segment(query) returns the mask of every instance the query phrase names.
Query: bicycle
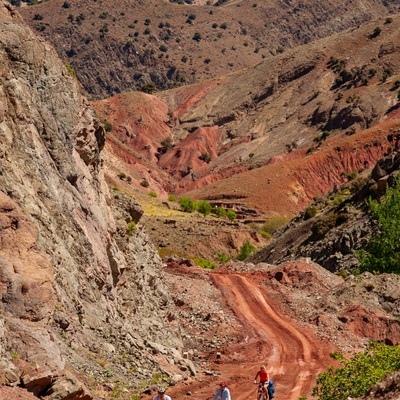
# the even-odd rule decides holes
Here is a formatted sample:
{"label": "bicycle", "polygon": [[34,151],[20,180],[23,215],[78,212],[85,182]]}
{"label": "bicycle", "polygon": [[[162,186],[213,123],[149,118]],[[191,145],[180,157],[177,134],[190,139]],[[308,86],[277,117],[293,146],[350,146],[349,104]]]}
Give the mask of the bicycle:
{"label": "bicycle", "polygon": [[257,400],[270,400],[270,398],[268,390],[268,383],[266,382],[264,383],[258,383],[258,389],[257,396]]}

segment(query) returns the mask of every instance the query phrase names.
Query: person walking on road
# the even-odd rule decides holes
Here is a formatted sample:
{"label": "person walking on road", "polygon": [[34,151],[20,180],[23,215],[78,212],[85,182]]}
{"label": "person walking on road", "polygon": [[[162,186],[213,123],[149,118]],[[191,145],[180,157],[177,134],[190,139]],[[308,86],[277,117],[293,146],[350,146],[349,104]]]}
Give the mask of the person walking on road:
{"label": "person walking on road", "polygon": [[224,400],[231,400],[230,392],[228,388],[227,387],[227,383],[223,381],[224,382],[220,382],[219,387],[215,395],[214,396],[213,400],[219,400],[217,399]]}
{"label": "person walking on road", "polygon": [[166,389],[162,387],[161,387],[159,388],[158,389],[158,394],[152,398],[154,399],[152,400],[171,400],[171,397],[165,394]]}

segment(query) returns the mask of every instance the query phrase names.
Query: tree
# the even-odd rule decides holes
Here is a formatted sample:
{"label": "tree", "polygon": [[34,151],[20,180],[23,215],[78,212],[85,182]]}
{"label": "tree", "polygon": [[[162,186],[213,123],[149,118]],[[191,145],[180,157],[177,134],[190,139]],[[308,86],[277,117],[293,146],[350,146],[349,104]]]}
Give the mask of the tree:
{"label": "tree", "polygon": [[193,41],[194,40],[199,42],[202,38],[201,33],[197,32],[196,32],[193,37]]}
{"label": "tree", "polygon": [[237,217],[237,216],[236,212],[232,210],[228,210],[226,213],[226,215],[229,219],[230,220],[232,221],[236,219]]}
{"label": "tree", "polygon": [[239,253],[237,257],[237,260],[242,261],[246,259],[250,254],[256,250],[256,249],[250,242],[246,241],[241,247]]}
{"label": "tree", "polygon": [[193,212],[196,208],[195,203],[192,199],[186,197],[182,197],[179,199],[179,203],[181,207],[184,212],[189,212],[189,213]]}
{"label": "tree", "polygon": [[366,202],[371,209],[372,217],[377,220],[379,232],[371,237],[368,243],[366,251],[362,250],[358,253],[360,260],[360,268],[361,272],[367,271],[381,273],[395,273],[400,274],[400,243],[399,239],[400,231],[400,179],[397,178],[394,186],[387,189],[386,193],[379,201],[371,198]]}
{"label": "tree", "polygon": [[317,384],[313,389],[313,396],[317,396],[318,400],[344,400],[350,397],[360,397],[365,396],[368,390],[374,385],[383,379],[386,374],[393,371],[400,370],[400,346],[391,346],[380,343],[371,343],[367,349],[362,353],[355,354],[351,360],[346,359],[344,356],[337,352],[331,354],[332,358],[338,360],[340,364],[339,368],[330,367],[323,373],[319,375],[316,382]]}
{"label": "tree", "polygon": [[211,205],[208,201],[204,200],[201,200],[197,202],[197,207],[196,207],[198,211],[199,212],[205,216],[210,214],[211,210]]}

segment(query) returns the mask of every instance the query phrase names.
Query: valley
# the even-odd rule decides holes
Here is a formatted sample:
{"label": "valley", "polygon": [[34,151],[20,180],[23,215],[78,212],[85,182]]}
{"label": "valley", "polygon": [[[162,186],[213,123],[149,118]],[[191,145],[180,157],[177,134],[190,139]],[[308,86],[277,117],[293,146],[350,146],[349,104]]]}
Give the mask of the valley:
{"label": "valley", "polygon": [[[396,1],[361,0],[345,2],[298,0],[191,2],[180,4],[162,0],[125,2],[62,0],[27,2],[0,2],[0,294],[0,400],[127,400],[152,399],[161,385],[173,399],[211,400],[221,380],[227,381],[234,400],[255,399],[254,374],[265,363],[276,387],[276,400],[327,399],[312,394],[319,374],[339,362],[331,357],[333,351],[348,357],[366,350],[372,340],[396,350],[400,344],[400,274],[379,271],[380,265],[361,273],[360,249],[371,251],[368,240],[382,228],[367,206],[369,197],[382,200],[388,187],[395,187],[400,165],[400,8]],[[395,374],[367,395],[368,399],[395,400],[400,391],[400,380]],[[185,210],[179,200],[209,203],[211,213]],[[359,396],[366,396],[375,379]],[[389,371],[399,370],[395,360]]]}

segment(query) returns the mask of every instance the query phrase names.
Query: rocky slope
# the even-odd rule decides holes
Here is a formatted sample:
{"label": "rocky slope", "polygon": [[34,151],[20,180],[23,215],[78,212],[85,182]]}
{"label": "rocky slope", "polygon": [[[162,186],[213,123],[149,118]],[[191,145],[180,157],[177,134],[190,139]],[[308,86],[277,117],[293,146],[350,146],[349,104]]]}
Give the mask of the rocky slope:
{"label": "rocky slope", "polygon": [[[105,0],[99,2],[52,0],[19,8],[27,23],[55,46],[60,57],[72,66],[80,81],[91,98],[101,99],[123,92],[135,90],[161,90],[202,81],[256,64],[285,50],[332,34],[399,11],[399,6],[396,1],[362,0],[340,3],[332,1],[298,0],[249,1],[245,0],[220,1],[220,6],[212,5],[215,1],[192,4],[178,4],[164,0],[143,0],[130,3]],[[20,0],[12,0],[12,4],[18,4]]]}
{"label": "rocky slope", "polygon": [[339,270],[350,271],[358,268],[359,260],[354,251],[365,248],[372,233],[376,231],[376,224],[370,218],[365,201],[371,196],[375,198],[383,195],[388,184],[392,184],[400,169],[400,162],[399,143],[396,141],[395,151],[378,161],[371,172],[367,171],[356,179],[336,188],[326,195],[318,199],[280,231],[276,232],[272,241],[260,251],[250,257],[249,261],[256,262],[266,262],[275,264],[304,257],[308,257],[329,270],[335,272]]}
{"label": "rocky slope", "polygon": [[[44,399],[90,399],[95,391],[113,390],[116,380],[128,386],[146,379],[160,369],[152,352],[157,343],[173,348],[177,360],[182,344],[169,307],[170,301],[163,279],[162,263],[140,223],[142,211],[139,205],[126,196],[110,197],[103,175],[100,154],[105,142],[104,131],[85,99],[81,96],[77,81],[72,78],[52,47],[36,37],[9,5],[0,3],[1,108],[1,189],[0,203],[1,269],[0,290],[1,384],[19,385]],[[126,230],[129,222],[137,230]],[[164,326],[167,319],[171,322],[169,326]]]}

